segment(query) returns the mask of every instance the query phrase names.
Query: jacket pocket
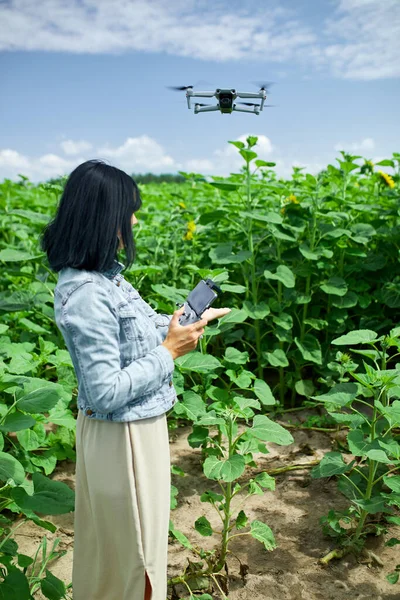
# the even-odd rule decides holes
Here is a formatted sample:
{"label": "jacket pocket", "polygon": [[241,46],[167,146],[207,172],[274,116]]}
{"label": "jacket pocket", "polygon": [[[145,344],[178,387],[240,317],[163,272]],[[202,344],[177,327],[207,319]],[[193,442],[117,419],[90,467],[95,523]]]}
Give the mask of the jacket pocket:
{"label": "jacket pocket", "polygon": [[149,327],[143,321],[143,317],[135,311],[133,307],[127,303],[126,304],[120,305],[117,309],[122,329],[129,340],[143,340],[146,335],[146,329]]}

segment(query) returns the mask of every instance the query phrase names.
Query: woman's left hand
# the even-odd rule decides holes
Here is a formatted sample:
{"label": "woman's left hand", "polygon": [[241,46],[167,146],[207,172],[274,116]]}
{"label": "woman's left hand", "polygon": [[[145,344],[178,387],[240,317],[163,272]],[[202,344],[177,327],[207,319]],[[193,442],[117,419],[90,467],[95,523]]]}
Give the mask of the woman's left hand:
{"label": "woman's left hand", "polygon": [[201,318],[210,321],[214,319],[219,318],[227,314],[232,310],[229,308],[212,308],[210,307],[203,312]]}

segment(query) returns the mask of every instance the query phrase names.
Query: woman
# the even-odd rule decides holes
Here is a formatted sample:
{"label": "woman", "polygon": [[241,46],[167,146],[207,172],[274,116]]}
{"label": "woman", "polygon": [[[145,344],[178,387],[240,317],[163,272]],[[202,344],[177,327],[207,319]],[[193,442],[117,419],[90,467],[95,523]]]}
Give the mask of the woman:
{"label": "woman", "polygon": [[[208,309],[197,323],[183,327],[178,323],[184,307],[169,315],[158,315],[125,278],[120,271],[131,266],[136,255],[131,227],[138,222],[134,214],[142,203],[137,185],[125,172],[98,160],[89,160],[76,168],[68,178],[54,219],[43,231],[41,245],[47,255],[50,267],[59,274],[54,296],[55,319],[71,356],[78,383],[76,445],[75,533],[72,577],[74,600],[165,600],[167,593],[167,559],[170,510],[170,454],[166,412],[178,401],[172,380],[174,359],[194,350],[207,322],[228,313],[230,309]],[[126,256],[125,265],[117,260],[117,251],[124,248]]]}

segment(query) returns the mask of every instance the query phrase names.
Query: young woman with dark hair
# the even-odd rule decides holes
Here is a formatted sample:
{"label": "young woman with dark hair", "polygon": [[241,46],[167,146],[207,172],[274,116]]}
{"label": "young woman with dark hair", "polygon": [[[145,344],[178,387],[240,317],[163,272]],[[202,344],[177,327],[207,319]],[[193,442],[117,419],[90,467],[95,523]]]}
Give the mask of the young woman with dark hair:
{"label": "young woman with dark hair", "polygon": [[[166,600],[168,536],[170,513],[170,453],[166,412],[178,401],[172,380],[175,359],[195,349],[207,322],[227,314],[230,308],[207,309],[199,322],[183,327],[178,323],[183,307],[171,315],[157,314],[120,272],[131,266],[135,257],[132,227],[138,222],[134,213],[142,206],[139,189],[131,177],[121,170],[98,160],[89,160],[77,167],[68,178],[54,218],[42,232],[41,247],[46,252],[50,268],[59,273],[54,292],[55,321],[62,334],[72,359],[78,383],[76,443],[75,530],[72,579],[74,600]],[[117,261],[117,252],[125,248],[126,264]]]}

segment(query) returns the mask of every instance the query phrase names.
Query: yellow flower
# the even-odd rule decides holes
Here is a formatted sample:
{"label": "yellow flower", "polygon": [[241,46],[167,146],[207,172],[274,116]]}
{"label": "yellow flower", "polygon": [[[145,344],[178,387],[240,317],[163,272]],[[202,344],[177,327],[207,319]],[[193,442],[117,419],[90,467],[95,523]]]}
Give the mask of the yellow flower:
{"label": "yellow flower", "polygon": [[386,185],[392,189],[395,187],[395,184],[391,176],[388,174],[382,171],[378,171],[379,176],[380,174],[381,180],[381,181],[385,183]]}
{"label": "yellow flower", "polygon": [[193,220],[187,223],[187,232],[184,237],[183,239],[190,240],[194,239],[193,238],[193,233],[196,229],[196,225],[194,221]]}
{"label": "yellow flower", "polygon": [[288,198],[286,200],[289,202],[293,203],[298,204],[300,203],[296,196],[294,194],[290,194]]}
{"label": "yellow flower", "polygon": [[186,206],[183,202],[179,202],[179,206],[185,209],[186,209]]}

